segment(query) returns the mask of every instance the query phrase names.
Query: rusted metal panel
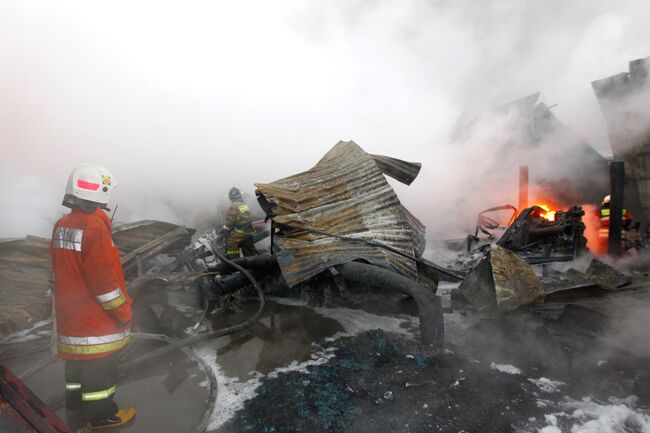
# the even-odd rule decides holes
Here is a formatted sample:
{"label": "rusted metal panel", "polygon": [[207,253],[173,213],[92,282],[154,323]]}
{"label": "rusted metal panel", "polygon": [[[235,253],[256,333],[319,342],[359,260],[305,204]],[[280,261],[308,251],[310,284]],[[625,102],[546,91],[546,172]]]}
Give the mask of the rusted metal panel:
{"label": "rusted metal panel", "polygon": [[510,311],[522,306],[544,299],[544,290],[541,286],[532,268],[517,254],[494,243],[490,247],[489,253],[483,258],[459,287],[460,291],[478,311],[488,314],[492,314],[498,311]]}
{"label": "rusted metal panel", "polygon": [[[256,184],[258,196],[270,206],[269,212],[276,225],[283,228],[282,232],[275,235],[274,241],[280,250],[277,254],[282,273],[291,287],[333,266],[360,259],[375,265],[390,269],[417,281],[417,271],[415,262],[407,257],[420,257],[424,248],[424,226],[403,207],[373,156],[368,154],[352,141],[337,143],[312,169],[268,184]],[[415,170],[412,166],[405,171],[392,171],[396,176],[408,178],[406,172],[413,174]],[[387,247],[371,245],[363,241],[373,242]],[[394,164],[403,168],[410,163]]]}
{"label": "rusted metal panel", "polygon": [[374,160],[381,172],[405,184],[410,185],[417,177],[421,168],[421,163],[416,163],[408,162],[394,158],[380,155],[370,155]]}
{"label": "rusted metal panel", "polygon": [[502,311],[508,311],[513,310],[521,306],[543,299],[544,295],[544,290],[539,284],[538,279],[531,266],[526,263],[518,254],[493,244],[490,251],[490,255],[492,267],[492,273],[494,281],[497,307]]}

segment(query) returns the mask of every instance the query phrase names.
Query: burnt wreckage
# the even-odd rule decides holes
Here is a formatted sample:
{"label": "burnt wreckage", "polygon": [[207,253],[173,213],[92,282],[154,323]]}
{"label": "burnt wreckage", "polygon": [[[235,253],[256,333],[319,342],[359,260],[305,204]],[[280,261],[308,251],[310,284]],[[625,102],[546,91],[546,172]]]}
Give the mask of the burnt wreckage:
{"label": "burnt wreckage", "polygon": [[381,291],[402,293],[412,298],[417,305],[423,342],[429,347],[441,347],[445,335],[440,302],[435,295],[439,273],[454,274],[429,262],[422,257],[425,245],[425,227],[400,202],[384,175],[390,176],[408,185],[418,176],[421,165],[388,157],[368,154],[352,141],[337,143],[312,169],[268,184],[256,184],[257,199],[271,224],[271,254],[210,263],[204,259],[206,254],[219,255],[216,248],[204,240],[202,253],[185,260],[191,270],[217,274],[203,277],[200,283],[206,304],[218,305],[224,297],[249,285],[251,277],[262,282],[264,293],[302,295],[326,305],[336,299],[344,298],[352,285],[359,284]]}
{"label": "burnt wreckage", "polygon": [[[549,211],[539,206],[534,206],[524,209],[519,214],[514,206],[506,205],[485,210],[479,214],[475,233],[467,237],[467,252],[470,252],[474,244],[478,245],[479,249],[496,240],[497,245],[518,253],[530,264],[538,264],[562,261],[571,261],[578,255],[587,251],[587,240],[584,235],[586,227],[581,218],[586,214],[581,207],[576,205],[571,207],[565,211]],[[489,213],[503,210],[512,210],[513,214],[506,228],[500,226],[496,220],[488,216]],[[479,234],[484,235],[484,239],[479,238]],[[497,239],[500,230],[502,235]]]}
{"label": "burnt wreckage", "polygon": [[[468,273],[458,289],[452,293],[452,300],[467,302],[480,312],[490,314],[500,311],[509,311],[541,300],[545,297],[544,283],[537,276],[531,265],[542,265],[555,262],[566,262],[574,260],[577,256],[587,251],[587,241],[584,236],[585,226],[582,220],[584,212],[580,206],[574,206],[565,211],[550,212],[539,206],[533,206],[525,209],[518,213],[514,206],[508,205],[489,209],[479,214],[476,231],[473,235],[468,235],[466,251],[461,256],[458,262]],[[510,209],[513,213],[507,227],[501,227],[496,220],[486,215],[490,213]],[[474,243],[479,246],[472,251]],[[479,233],[483,234],[484,238],[479,238]],[[501,233],[500,237],[495,236],[497,232]]]}
{"label": "burnt wreckage", "polygon": [[[440,347],[443,337],[442,315],[436,292],[438,278],[463,280],[451,299],[464,302],[480,313],[490,316],[525,307],[546,319],[553,335],[566,324],[589,337],[607,321],[628,318],[635,309],[647,305],[647,265],[638,272],[646,278],[637,280],[595,259],[584,272],[571,268],[561,272],[545,264],[571,260],[586,250],[582,208],[575,206],[548,216],[548,209],[526,204],[513,205],[489,209],[479,215],[476,232],[457,243],[464,253],[457,270],[441,268],[424,259],[424,226],[403,207],[385,179],[386,174],[408,185],[417,177],[421,165],[378,155],[369,155],[353,142],[340,142],[308,171],[267,184],[258,184],[256,194],[271,226],[270,232],[257,223],[255,241],[271,236],[270,254],[233,260],[220,259],[219,237],[214,232],[191,242],[192,229],[152,220],[118,227],[113,237],[121,252],[130,294],[137,301],[132,345],[120,365],[121,378],[149,376],[160,381],[154,367],[169,374],[163,384],[166,389],[175,391],[181,382],[170,373],[194,358],[208,377],[207,406],[190,431],[204,431],[216,400],[217,378],[208,364],[185,346],[244,330],[262,316],[266,294],[301,296],[318,305],[349,304],[351,293],[361,288],[409,295],[417,304],[425,347]],[[22,357],[49,352],[50,295],[47,288],[50,277],[49,240],[30,236],[25,239],[0,241],[0,283],[5,298],[0,310],[0,329],[4,335],[0,359],[22,361]],[[592,83],[608,120],[615,157],[626,160],[626,203],[634,214],[647,221],[648,166],[648,131],[616,127],[641,114],[630,111],[629,98],[644,100],[650,59],[640,59],[630,63],[630,71]],[[67,431],[48,409],[62,408],[63,400],[60,394],[43,406],[8,369],[0,368],[0,397],[5,417],[30,431],[32,426],[45,423],[60,432]],[[604,194],[602,182],[594,182],[593,173],[607,168],[607,162],[583,143],[578,143],[582,170],[569,173],[551,173],[540,185],[559,194],[555,203],[596,202]],[[206,313],[237,291],[246,292],[251,285],[259,292],[259,312],[246,321],[226,328],[197,333]],[[531,140],[522,144],[544,144],[544,134],[557,130],[552,112],[533,95],[515,103],[524,107],[524,122],[532,119]],[[488,350],[495,340],[483,337],[493,331],[491,316],[468,344],[477,353]],[[608,380],[619,396],[622,382],[647,394],[647,373],[632,372],[627,380]],[[197,278],[204,300],[204,315],[195,323],[197,312],[179,293],[193,297]],[[505,329],[530,322],[530,330],[538,331],[538,322],[527,315],[502,315]],[[572,344],[583,353],[586,339],[574,344],[564,334],[559,341],[573,368]],[[506,338],[507,346],[520,346],[526,353],[551,346]],[[55,360],[53,356],[25,369],[19,376],[26,380]],[[278,388],[300,391],[304,403],[305,376],[298,377],[298,382],[279,382]],[[145,369],[134,369],[137,365],[183,347],[186,356],[176,353]],[[452,382],[431,381],[435,389],[446,391],[460,385],[455,375]],[[506,210],[513,212],[509,222],[503,227],[491,213]],[[380,370],[367,369],[361,380],[382,378]],[[367,344],[348,353],[367,355],[377,346]],[[258,399],[265,408],[269,399],[278,401],[277,394],[264,394]],[[336,359],[353,366],[350,374],[358,375],[356,364],[337,354]],[[161,326],[163,334],[151,334],[149,319]],[[637,363],[625,346],[616,353]],[[202,405],[204,396],[191,388],[191,393]],[[348,387],[344,398],[353,400],[355,391]],[[327,383],[336,366],[326,366]],[[624,370],[619,362],[611,362],[612,370]],[[495,401],[512,404],[512,394],[506,393],[506,400]],[[545,352],[539,357],[545,362],[553,352]],[[242,411],[241,417],[251,419],[251,411]],[[375,380],[383,393],[386,382]],[[450,412],[458,412],[458,405],[449,405]],[[456,390],[445,394],[465,397]],[[586,186],[575,179],[589,179]],[[568,146],[559,146],[563,156]],[[599,360],[597,373],[604,371]],[[177,306],[187,307],[184,315]],[[401,360],[410,358],[400,351]],[[569,136],[562,143],[574,140]]]}

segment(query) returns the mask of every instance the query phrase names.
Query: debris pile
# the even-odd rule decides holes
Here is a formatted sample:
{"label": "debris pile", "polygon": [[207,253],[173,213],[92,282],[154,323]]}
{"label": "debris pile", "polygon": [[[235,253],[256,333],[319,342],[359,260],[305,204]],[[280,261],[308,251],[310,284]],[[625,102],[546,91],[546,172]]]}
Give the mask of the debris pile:
{"label": "debris pile", "polygon": [[[231,260],[222,254],[223,240],[215,227],[198,236],[193,229],[157,221],[144,221],[118,227],[112,237],[119,248],[134,306],[134,341],[123,353],[121,376],[156,381],[171,400],[179,389],[199,400],[190,431],[204,431],[215,403],[217,387],[234,383],[217,365],[229,358],[236,366],[254,364],[253,387],[241,396],[229,394],[238,409],[232,419],[219,418],[219,433],[331,431],[335,432],[496,431],[572,430],[576,422],[601,421],[597,410],[609,411],[613,405],[622,415],[611,424],[642,431],[650,426],[649,351],[637,341],[647,341],[647,313],[650,297],[648,274],[623,272],[615,261],[599,260],[589,255],[583,207],[577,204],[559,209],[527,204],[527,184],[520,192],[519,210],[510,204],[480,212],[475,233],[460,241],[455,269],[445,269],[425,259],[425,226],[403,206],[385,176],[410,185],[419,175],[421,164],[368,153],[352,141],[340,141],[310,169],[273,182],[256,184],[256,197],[266,219],[253,223],[255,242],[270,237],[268,252]],[[0,243],[0,334],[3,338],[0,358],[16,363],[31,356],[26,374],[57,366],[47,356],[50,342],[51,310],[49,240],[31,237]],[[584,165],[574,172],[549,170],[541,183],[565,204],[593,202],[602,198],[607,161],[568,130],[534,94],[499,109],[518,113],[511,119],[520,133],[512,136],[533,155],[551,143],[568,144],[571,152],[584,158]],[[646,88],[647,60],[632,62],[630,73],[593,83],[609,122],[622,123],[632,115],[627,102],[633,93]],[[626,192],[642,216],[646,211],[645,166],[648,131],[635,131],[632,138],[642,151],[638,156],[624,144],[623,130],[609,130],[618,144],[615,153],[628,161],[633,180]],[[348,308],[373,304],[371,296],[358,303],[357,292],[385,297],[381,319],[394,325],[388,332],[376,330],[376,323]],[[63,408],[62,391],[48,399],[54,409]],[[512,212],[507,224],[500,224],[492,212]],[[365,320],[358,333],[347,332],[346,323]],[[299,301],[271,300],[266,310],[268,295],[299,297]],[[584,419],[562,412],[566,407],[584,411]],[[587,186],[585,173],[595,173],[595,181]],[[209,380],[199,383],[199,364]],[[560,144],[553,157],[561,157],[566,150]],[[306,332],[305,323],[323,320]],[[451,329],[451,339],[444,341],[446,325]],[[205,384],[204,393],[193,392]]]}
{"label": "debris pile", "polygon": [[425,246],[425,227],[401,203],[385,178],[385,174],[410,185],[420,170],[420,164],[406,162],[387,157],[369,155],[353,142],[339,142],[310,170],[267,184],[256,184],[258,200],[277,230],[273,235],[273,244],[281,271],[289,286],[293,286],[335,266],[356,260],[363,260],[373,265],[392,270],[417,281],[419,277],[416,259],[421,257]]}
{"label": "debris pile", "polygon": [[[369,155],[353,142],[338,142],[311,170],[268,184],[257,184],[256,196],[271,223],[271,254],[235,259],[236,265],[245,268],[256,278],[263,280],[267,292],[277,293],[285,288],[285,295],[297,287],[302,294],[308,292],[311,299],[320,298],[330,304],[329,300],[335,296],[345,298],[349,290],[347,283],[360,283],[378,290],[399,292],[413,298],[417,305],[421,321],[422,337],[426,345],[438,347],[442,345],[444,327],[439,301],[435,296],[439,268],[422,258],[425,227],[403,207],[384,175],[409,183],[413,181],[419,172],[420,164],[406,162],[383,156]],[[202,280],[202,288],[209,305],[221,305],[223,298],[249,285],[248,279],[241,270],[228,263],[209,262],[198,257],[190,266],[195,270],[205,270],[217,275]],[[214,250],[215,241],[202,243],[207,250]]]}
{"label": "debris pile", "polygon": [[587,241],[584,236],[585,226],[582,220],[584,212],[580,206],[574,206],[566,211],[550,211],[537,206],[533,206],[522,211],[497,242],[497,244],[513,251],[520,253],[527,262],[533,264],[553,261],[572,260],[586,250]]}

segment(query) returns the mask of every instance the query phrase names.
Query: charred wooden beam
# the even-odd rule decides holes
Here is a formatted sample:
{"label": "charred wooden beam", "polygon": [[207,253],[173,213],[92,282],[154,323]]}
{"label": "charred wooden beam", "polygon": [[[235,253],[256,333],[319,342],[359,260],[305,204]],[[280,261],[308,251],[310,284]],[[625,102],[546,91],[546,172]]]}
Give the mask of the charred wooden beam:
{"label": "charred wooden beam", "polygon": [[522,210],[528,207],[528,198],[529,176],[529,166],[519,166],[519,196],[518,209]]}
{"label": "charred wooden beam", "polygon": [[610,165],[610,178],[611,186],[610,209],[609,235],[608,252],[611,255],[617,255],[621,253],[622,227],[622,219],[624,195],[625,170],[623,161],[612,161]]}

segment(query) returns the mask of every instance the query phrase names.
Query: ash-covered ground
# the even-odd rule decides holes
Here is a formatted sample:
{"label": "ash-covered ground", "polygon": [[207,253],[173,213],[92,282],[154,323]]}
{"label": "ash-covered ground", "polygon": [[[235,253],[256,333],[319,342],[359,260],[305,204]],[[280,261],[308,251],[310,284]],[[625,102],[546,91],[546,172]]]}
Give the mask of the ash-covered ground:
{"label": "ash-covered ground", "polygon": [[[271,369],[273,362],[265,364],[266,371],[247,375],[232,369],[233,362],[208,347],[201,350],[202,356],[210,358],[219,378],[217,403],[210,426],[211,432],[294,432],[317,431],[340,432],[577,432],[650,432],[650,365],[647,350],[648,341],[637,341],[639,348],[617,347],[611,340],[615,325],[589,310],[572,306],[556,317],[547,317],[525,310],[493,319],[482,319],[467,312],[447,312],[445,316],[448,344],[442,353],[428,354],[422,352],[417,337],[417,318],[399,311],[401,306],[391,313],[379,315],[364,311],[341,308],[326,309],[276,304],[279,321],[289,313],[293,324],[285,329],[297,327],[308,333],[323,319],[332,335],[314,341],[307,352],[293,351],[290,344],[276,354],[277,367]],[[446,298],[452,285],[443,286],[439,293]],[[304,340],[295,346],[306,347]],[[246,352],[243,344],[237,351]]]}
{"label": "ash-covered ground", "polygon": [[[440,353],[424,353],[419,343],[419,324],[413,303],[405,299],[378,295],[367,300],[360,308],[317,308],[289,299],[271,299],[260,321],[245,331],[204,343],[193,352],[202,358],[217,378],[217,391],[207,431],[211,433],[270,432],[439,432],[650,433],[650,284],[643,283],[631,289],[577,303],[561,302],[558,309],[548,303],[489,318],[450,305],[450,292],[458,284],[442,283],[438,290],[445,309],[446,346]],[[123,429],[135,433],[190,431],[209,405],[208,379],[193,363],[165,360],[132,373],[120,383],[117,399],[120,404],[135,404],[138,410],[137,421]],[[59,361],[26,382],[44,401],[55,401],[62,396],[62,365]],[[258,307],[256,299],[234,304],[211,319],[214,330],[248,319]],[[183,292],[174,303],[188,307],[193,318],[201,313],[190,307],[194,292]],[[38,357],[28,362],[16,358],[10,367],[18,370],[38,361]],[[583,305],[608,305],[608,316]],[[170,412],[169,407],[179,407],[182,401],[183,410]]]}

